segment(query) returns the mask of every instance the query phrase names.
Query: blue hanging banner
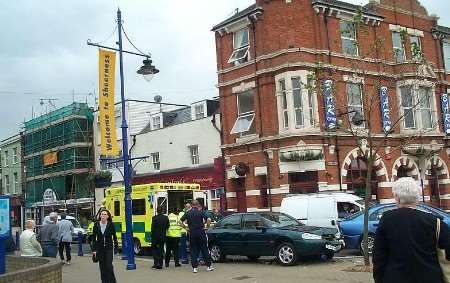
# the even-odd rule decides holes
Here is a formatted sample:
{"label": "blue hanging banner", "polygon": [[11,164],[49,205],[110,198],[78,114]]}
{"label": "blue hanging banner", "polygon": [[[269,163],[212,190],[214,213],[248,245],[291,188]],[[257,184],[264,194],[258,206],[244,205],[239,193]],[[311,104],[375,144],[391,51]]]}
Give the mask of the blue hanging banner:
{"label": "blue hanging banner", "polygon": [[7,239],[11,237],[11,230],[10,207],[10,198],[7,196],[0,196],[0,274],[4,274],[6,270],[5,267],[5,243]]}
{"label": "blue hanging banner", "polygon": [[327,129],[330,130],[335,130],[337,125],[336,124],[337,121],[336,116],[336,112],[335,101],[333,95],[332,84],[333,86],[333,81],[328,79],[324,81],[324,88],[323,92],[324,96],[325,112],[325,124]]}
{"label": "blue hanging banner", "polygon": [[392,124],[390,116],[389,98],[388,95],[388,88],[384,86],[383,85],[380,89],[380,105],[382,120],[382,126],[385,133],[389,132],[392,128]]}
{"label": "blue hanging banner", "polygon": [[441,96],[441,107],[443,118],[443,125],[444,131],[446,135],[450,134],[450,115],[449,102],[449,98],[447,93],[443,93]]}

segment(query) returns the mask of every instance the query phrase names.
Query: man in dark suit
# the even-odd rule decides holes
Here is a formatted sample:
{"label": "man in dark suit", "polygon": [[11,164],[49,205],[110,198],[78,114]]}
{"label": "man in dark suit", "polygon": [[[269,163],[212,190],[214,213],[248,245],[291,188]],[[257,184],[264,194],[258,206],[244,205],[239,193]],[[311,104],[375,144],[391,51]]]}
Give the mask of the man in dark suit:
{"label": "man in dark suit", "polygon": [[426,282],[439,283],[444,283],[442,272],[437,257],[436,246],[446,250],[447,257],[450,257],[450,234],[448,226],[441,221],[440,234],[438,240],[436,231],[437,225],[437,220],[436,216],[422,211],[416,208],[421,191],[415,180],[409,177],[399,179],[394,183],[392,189],[398,208],[384,213],[381,219],[376,233],[373,256],[373,264],[374,268],[373,275],[376,283],[422,283]]}
{"label": "man in dark suit", "polygon": [[163,214],[163,209],[160,205],[157,208],[157,215],[152,218],[151,232],[152,234],[151,238],[152,240],[152,247],[154,260],[154,264],[151,268],[158,269],[162,269],[164,254],[164,245],[166,241],[166,234],[169,227],[170,226],[169,219],[166,215]]}

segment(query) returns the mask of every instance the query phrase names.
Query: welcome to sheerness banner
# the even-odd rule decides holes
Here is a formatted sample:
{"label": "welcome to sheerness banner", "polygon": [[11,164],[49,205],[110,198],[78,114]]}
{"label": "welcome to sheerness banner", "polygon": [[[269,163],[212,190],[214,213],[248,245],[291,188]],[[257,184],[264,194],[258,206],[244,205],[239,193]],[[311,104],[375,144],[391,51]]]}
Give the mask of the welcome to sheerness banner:
{"label": "welcome to sheerness banner", "polygon": [[116,133],[114,107],[114,98],[115,76],[115,52],[99,49],[99,124],[101,135],[101,155],[106,156],[117,156],[119,152],[118,147]]}

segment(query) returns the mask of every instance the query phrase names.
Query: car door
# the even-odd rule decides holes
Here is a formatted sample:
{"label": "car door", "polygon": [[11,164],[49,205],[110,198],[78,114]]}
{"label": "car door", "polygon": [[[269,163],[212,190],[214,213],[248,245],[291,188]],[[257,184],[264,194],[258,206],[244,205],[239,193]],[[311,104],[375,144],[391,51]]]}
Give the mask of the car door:
{"label": "car door", "polygon": [[242,254],[249,256],[259,256],[272,255],[273,253],[272,249],[268,247],[274,244],[272,232],[268,228],[263,221],[262,217],[258,214],[244,214],[242,218],[242,230],[241,234],[243,246]]}
{"label": "car door", "polygon": [[213,234],[215,238],[214,241],[221,249],[223,254],[232,255],[238,255],[242,254],[242,250],[243,246],[241,239],[241,214],[235,214],[229,216],[225,218],[216,225],[214,229]]}
{"label": "car door", "polygon": [[382,207],[377,210],[376,210],[369,215],[368,228],[369,233],[375,233],[378,227],[380,219],[385,212],[395,209],[397,207],[394,205],[390,205],[392,206],[388,206]]}

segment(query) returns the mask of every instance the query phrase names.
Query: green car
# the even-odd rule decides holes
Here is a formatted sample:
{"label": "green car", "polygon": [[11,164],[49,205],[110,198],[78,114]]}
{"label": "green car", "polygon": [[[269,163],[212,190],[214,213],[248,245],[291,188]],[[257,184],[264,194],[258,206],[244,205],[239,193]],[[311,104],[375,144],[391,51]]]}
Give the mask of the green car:
{"label": "green car", "polygon": [[218,262],[223,261],[227,255],[239,255],[246,256],[250,259],[255,260],[262,256],[275,256],[280,264],[285,265],[295,265],[299,259],[314,256],[320,256],[324,255],[330,259],[335,255],[333,254],[341,249],[341,244],[335,237],[333,229],[317,227],[307,226],[293,218],[283,213],[256,212],[254,213],[238,213],[230,215],[220,221],[212,228],[208,230],[208,239],[211,256],[213,261]]}

